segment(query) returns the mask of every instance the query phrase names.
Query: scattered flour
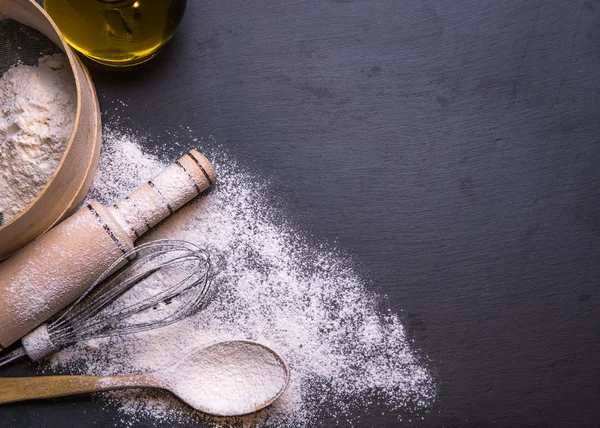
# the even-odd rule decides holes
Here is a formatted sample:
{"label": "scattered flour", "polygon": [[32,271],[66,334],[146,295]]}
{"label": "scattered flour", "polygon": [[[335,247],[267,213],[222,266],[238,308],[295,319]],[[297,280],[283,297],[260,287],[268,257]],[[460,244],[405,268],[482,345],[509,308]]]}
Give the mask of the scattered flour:
{"label": "scattered flour", "polygon": [[0,225],[14,217],[33,200],[43,188],[55,170],[63,154],[74,127],[77,97],[74,78],[65,54],[42,55],[35,67],[19,64],[6,71],[0,80]]}
{"label": "scattered flour", "polygon": [[[368,291],[348,258],[324,245],[316,245],[281,219],[283,212],[275,213],[267,196],[268,190],[258,177],[242,168],[222,150],[216,149],[214,156],[218,177],[217,185],[204,196],[187,205],[152,231],[142,241],[164,238],[187,240],[210,251],[213,267],[212,300],[204,310],[185,320],[166,327],[133,335],[95,340],[69,348],[55,355],[50,362],[53,367],[100,375],[153,372],[179,360],[193,349],[226,340],[246,339],[262,343],[279,353],[292,368],[289,387],[273,405],[255,414],[231,419],[218,418],[195,412],[167,393],[149,390],[130,390],[105,393],[101,396],[123,411],[122,424],[132,426],[151,418],[167,423],[197,421],[214,426],[249,426],[306,427],[357,424],[361,415],[377,412],[393,412],[400,420],[418,417],[430,407],[436,397],[436,386],[429,371],[410,343],[397,314],[380,310],[377,297]],[[131,135],[106,130],[99,171],[89,195],[105,203],[112,203],[165,166],[157,158],[144,152]]]}

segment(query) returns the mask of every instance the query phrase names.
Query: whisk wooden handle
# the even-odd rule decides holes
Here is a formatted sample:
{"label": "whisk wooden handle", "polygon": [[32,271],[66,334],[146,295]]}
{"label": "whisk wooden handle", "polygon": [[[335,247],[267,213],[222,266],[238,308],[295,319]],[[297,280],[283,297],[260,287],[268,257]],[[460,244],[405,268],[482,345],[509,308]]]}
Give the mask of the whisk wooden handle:
{"label": "whisk wooden handle", "polygon": [[126,388],[149,387],[156,387],[155,383],[149,377],[142,375],[132,376],[48,376],[28,377],[0,378],[0,404],[36,399],[51,398],[77,394]]}

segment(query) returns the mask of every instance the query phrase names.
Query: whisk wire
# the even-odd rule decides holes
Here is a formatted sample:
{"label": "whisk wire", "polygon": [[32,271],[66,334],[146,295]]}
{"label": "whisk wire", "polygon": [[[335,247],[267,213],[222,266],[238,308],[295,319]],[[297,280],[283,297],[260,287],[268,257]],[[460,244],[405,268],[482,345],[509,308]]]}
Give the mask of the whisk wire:
{"label": "whisk wire", "polygon": [[[52,341],[58,346],[63,346],[80,340],[141,332],[176,322],[200,309],[205,302],[209,287],[210,258],[207,252],[188,242],[177,240],[157,240],[140,245],[122,255],[58,318],[48,325],[48,333]],[[140,317],[136,320],[137,315],[163,304],[167,307],[173,304],[171,312],[150,314],[157,316]],[[155,290],[146,284],[157,275],[162,288]],[[183,277],[177,277],[178,271],[172,271],[179,267],[183,273]],[[167,271],[166,280],[162,281],[162,271]],[[129,300],[124,298],[128,292],[134,293]],[[174,278],[178,281],[174,284],[168,283]]]}
{"label": "whisk wire", "polygon": [[[153,296],[143,303],[136,303],[125,307],[121,309],[113,316],[110,311],[101,318],[92,323],[85,324],[85,330],[94,331],[108,329],[113,333],[120,330],[112,324],[115,323],[154,307],[159,304],[167,302],[180,296],[187,291],[191,291],[197,284],[207,284],[206,275],[187,286],[180,292],[171,292],[175,290],[169,290]],[[208,287],[205,285],[196,292],[197,297],[192,300],[197,301],[201,302],[207,291]],[[172,316],[176,321],[184,317],[189,312],[184,312],[179,309]],[[174,289],[183,288],[178,285],[184,285],[194,275],[190,275],[173,287]],[[78,334],[82,339],[85,334],[81,329]],[[154,325],[154,321],[149,321],[148,325]],[[132,326],[126,326],[129,333]],[[163,318],[161,325],[165,322]],[[196,303],[194,306],[199,307]],[[98,337],[96,333],[94,336]]]}
{"label": "whisk wire", "polygon": [[[201,278],[186,286],[189,279],[193,277],[195,273],[192,273],[175,285],[164,291],[147,298],[146,303],[140,303],[136,302],[130,305],[119,309],[119,314],[124,317],[137,313],[180,295],[179,289],[182,288],[184,291],[190,289],[194,288],[197,284],[202,283],[206,284],[205,278],[206,274]],[[188,260],[193,260],[196,258],[190,257],[185,257],[177,260],[173,260],[167,263],[163,264],[160,268],[156,268],[149,272],[149,274],[156,272],[160,269],[165,268],[173,264]],[[207,264],[206,269],[206,273],[207,273],[209,267]],[[145,278],[150,275],[144,275]]]}
{"label": "whisk wire", "polygon": [[[126,272],[127,267],[132,263],[133,257],[146,249],[154,247],[158,244],[177,242],[179,241],[158,240],[148,243],[142,244],[132,249],[125,253],[109,266],[91,286],[54,322],[57,326],[61,320],[73,318],[69,314],[71,311],[76,312],[85,312],[95,306],[95,304],[91,306],[79,305],[83,300],[87,298],[89,294],[96,290],[99,296],[109,293],[107,297],[109,301],[115,298],[118,294],[121,287],[112,287],[107,284],[111,281],[115,281]],[[155,255],[160,255],[165,253],[165,251],[161,251],[153,254],[151,253],[137,260],[139,264],[143,263]],[[106,286],[102,287],[98,291],[98,285],[106,282]],[[97,304],[103,303],[103,299],[98,299]]]}
{"label": "whisk wire", "polygon": [[88,305],[78,306],[78,308],[72,312],[70,316],[57,320],[57,322],[53,324],[53,328],[59,328],[67,323],[73,324],[82,319],[89,319],[95,315],[129,289],[159,269],[160,268],[156,268],[125,281],[121,282],[116,286],[111,287],[110,284],[114,282],[118,282],[120,275],[111,278],[109,283],[105,287],[105,291],[99,291],[95,297],[94,302]]}

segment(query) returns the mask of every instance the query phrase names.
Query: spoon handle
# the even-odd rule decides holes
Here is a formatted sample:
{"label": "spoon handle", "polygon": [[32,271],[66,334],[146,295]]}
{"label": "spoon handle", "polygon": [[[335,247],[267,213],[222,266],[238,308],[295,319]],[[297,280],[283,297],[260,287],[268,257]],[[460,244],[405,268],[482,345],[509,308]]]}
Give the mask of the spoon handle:
{"label": "spoon handle", "polygon": [[0,404],[15,402],[24,400],[50,398],[76,394],[126,388],[149,387],[156,386],[152,379],[144,375],[134,375],[130,376],[47,376],[25,377],[0,377]]}

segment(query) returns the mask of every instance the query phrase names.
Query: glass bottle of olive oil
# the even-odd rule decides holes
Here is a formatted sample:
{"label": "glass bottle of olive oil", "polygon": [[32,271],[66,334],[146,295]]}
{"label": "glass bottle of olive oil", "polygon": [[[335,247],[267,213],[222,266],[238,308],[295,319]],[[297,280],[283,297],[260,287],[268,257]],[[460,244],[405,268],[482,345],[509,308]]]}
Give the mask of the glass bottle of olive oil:
{"label": "glass bottle of olive oil", "polygon": [[170,39],[179,25],[186,6],[186,0],[43,0],[44,8],[52,18],[69,44],[84,55],[102,64],[113,66],[128,66],[138,64],[152,58]]}

